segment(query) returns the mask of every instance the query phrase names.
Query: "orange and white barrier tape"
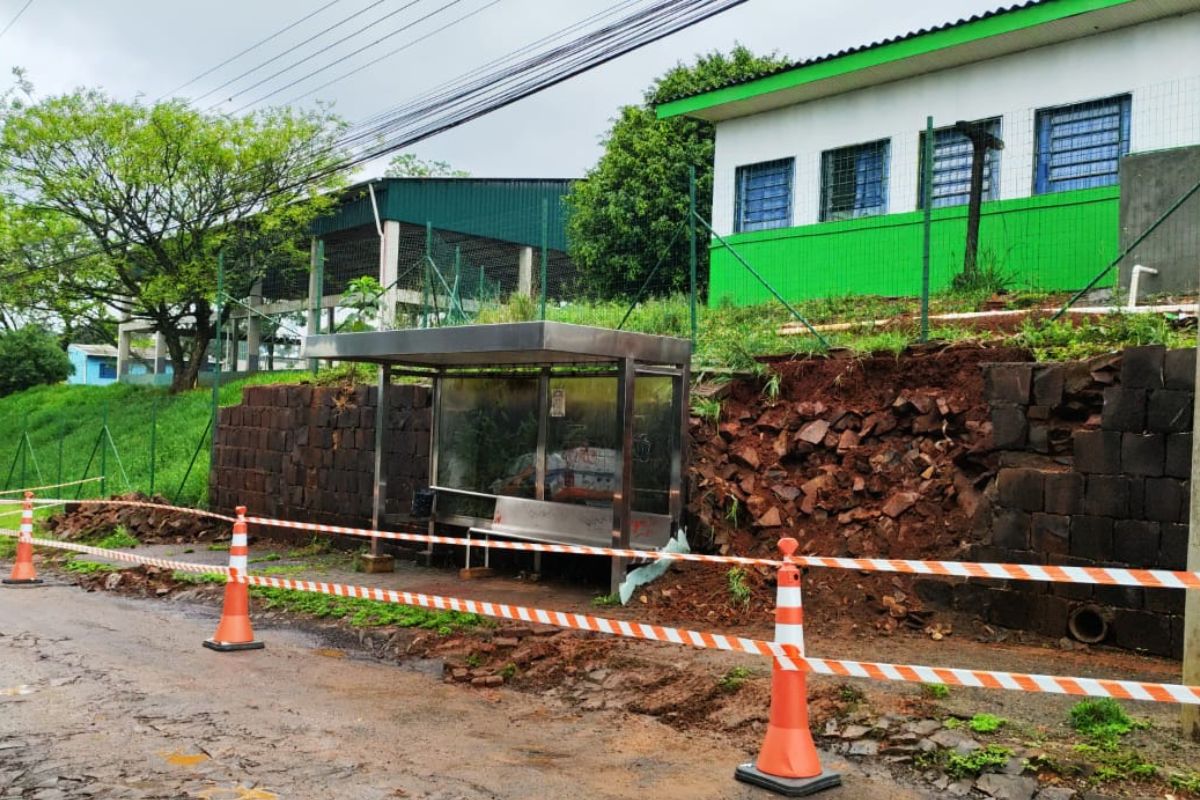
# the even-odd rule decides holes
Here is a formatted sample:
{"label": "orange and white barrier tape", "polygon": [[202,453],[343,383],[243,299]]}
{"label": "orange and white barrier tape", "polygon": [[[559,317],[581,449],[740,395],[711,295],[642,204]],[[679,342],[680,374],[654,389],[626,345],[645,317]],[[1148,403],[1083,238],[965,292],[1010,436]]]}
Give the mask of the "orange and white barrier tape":
{"label": "orange and white barrier tape", "polygon": [[[157,558],[135,553],[107,549],[65,541],[30,538],[34,547],[43,547],[93,555],[109,559],[195,573],[208,573],[228,575],[230,571],[228,566],[208,565]],[[0,529],[0,536],[18,537],[20,532],[6,529]]]}
{"label": "orange and white barrier tape", "polygon": [[958,686],[1200,705],[1200,687],[1148,682],[1071,677],[824,659],[802,656],[795,645],[563,612],[368,587],[251,575],[239,576],[234,579],[252,585],[326,594],[500,618],[701,648],[734,651],[775,658],[784,669],[845,677],[857,677],[877,680],[944,684]]}
{"label": "orange and white barrier tape", "polygon": [[[1103,567],[1075,567],[1071,566],[831,557],[795,555],[789,560],[799,566],[937,576],[1169,588],[1200,589],[1200,572]],[[632,559],[684,561],[779,568],[784,561],[775,559],[613,548],[593,546],[552,544],[513,541],[472,539],[469,543],[465,538],[368,529],[249,516],[246,521],[250,524],[341,535],[459,546],[485,547],[526,552],[542,552],[575,555],[614,556]],[[511,534],[485,529],[473,529],[480,533],[502,536]]]}
{"label": "orange and white barrier tape", "polygon": [[[797,566],[916,575],[1156,588],[1200,589],[1200,571],[1176,571],[1172,570],[973,562],[834,557],[795,555],[790,560]],[[703,554],[499,540],[485,540],[381,530],[249,516],[246,523],[264,526],[329,534],[464,547],[483,547],[516,551],[615,557],[646,560],[666,560],[777,568],[784,562],[777,559]],[[105,504],[149,508],[190,514],[232,523],[235,517],[204,510],[147,502],[103,499],[71,500],[34,500],[35,505],[68,503]],[[505,532],[476,529],[480,533],[506,537]]]}
{"label": "orange and white barrier tape", "polygon": [[[35,492],[49,489],[66,487],[105,480],[103,476],[97,476],[89,478],[47,485],[17,489],[0,490],[0,495],[17,493],[22,494],[27,491]],[[18,500],[12,500],[0,499],[0,503],[17,502],[21,502]]]}
{"label": "orange and white barrier tape", "polygon": [[225,522],[231,523],[235,521],[235,517],[201,509],[175,506],[168,504],[128,500],[95,498],[91,499],[72,499],[55,498],[51,499],[34,499],[35,506],[64,504],[83,505],[108,505],[161,510],[214,519]]}
{"label": "orange and white barrier tape", "polygon": [[[826,659],[802,655],[796,645],[565,612],[343,584],[239,574],[224,567],[179,562],[65,542],[35,539],[35,545],[93,554],[109,558],[193,572],[221,573],[249,585],[309,592],[466,613],[645,640],[744,653],[773,658],[783,669],[844,677],[856,677],[884,681],[931,683],[957,686],[1200,705],[1200,686],[1018,673]],[[0,531],[4,535],[17,535],[12,531]]]}

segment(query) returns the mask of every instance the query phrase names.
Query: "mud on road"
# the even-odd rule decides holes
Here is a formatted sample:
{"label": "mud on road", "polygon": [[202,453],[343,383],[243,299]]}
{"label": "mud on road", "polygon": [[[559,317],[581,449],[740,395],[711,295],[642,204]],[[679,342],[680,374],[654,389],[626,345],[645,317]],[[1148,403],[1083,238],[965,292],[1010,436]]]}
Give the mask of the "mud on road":
{"label": "mud on road", "polygon": [[[260,631],[266,650],[222,655],[199,647],[213,625],[211,607],[128,599],[52,582],[50,586],[0,591],[0,799],[74,800],[78,798],[333,798],[455,800],[527,798],[761,798],[765,794],[732,781],[732,767],[749,754],[729,741],[693,730],[682,732],[645,715],[603,709],[584,713],[560,700],[506,690],[467,691],[443,682],[440,664],[413,670],[352,658],[312,635],[278,627]],[[828,764],[845,772],[847,785],[825,797],[900,800],[930,795],[898,788],[886,775],[871,776],[838,758],[826,756]]]}

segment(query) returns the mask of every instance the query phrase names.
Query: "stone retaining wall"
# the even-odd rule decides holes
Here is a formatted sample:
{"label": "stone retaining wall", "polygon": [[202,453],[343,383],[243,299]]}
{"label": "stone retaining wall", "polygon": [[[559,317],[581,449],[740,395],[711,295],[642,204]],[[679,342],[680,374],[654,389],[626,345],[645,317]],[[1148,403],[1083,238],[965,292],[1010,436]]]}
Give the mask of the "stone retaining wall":
{"label": "stone retaining wall", "polygon": [[[370,525],[372,508],[377,387],[322,387],[306,385],[247,386],[240,405],[221,408],[210,476],[210,505],[226,513],[243,504],[254,514],[344,525]],[[431,414],[430,391],[425,386],[397,385],[390,388],[384,455],[388,480],[387,514],[409,509],[414,488],[428,485]]]}
{"label": "stone retaining wall", "polygon": [[[1148,347],[1130,348],[1121,356],[1076,364],[996,364],[985,367],[987,397],[992,408],[994,444],[1001,451],[988,541],[975,552],[979,560],[1065,565],[1184,569],[1186,558],[1195,351]],[[1001,582],[969,591],[974,606],[991,622],[1005,627],[1033,629],[1052,636],[1066,636],[1068,618],[1074,608],[1086,603],[1096,604],[1110,621],[1109,644],[1177,657],[1182,653],[1183,591],[1020,582]]]}

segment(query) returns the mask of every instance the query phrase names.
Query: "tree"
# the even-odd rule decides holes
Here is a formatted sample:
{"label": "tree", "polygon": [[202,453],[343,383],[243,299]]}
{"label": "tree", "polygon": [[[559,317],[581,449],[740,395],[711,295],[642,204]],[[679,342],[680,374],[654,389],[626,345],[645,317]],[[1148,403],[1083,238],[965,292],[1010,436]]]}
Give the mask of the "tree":
{"label": "tree", "polygon": [[[654,81],[644,93],[642,104],[623,106],[604,139],[604,154],[583,180],[574,184],[566,199],[569,208],[568,235],[570,255],[580,271],[582,288],[596,298],[630,298],[636,293],[661,257],[664,261],[651,285],[655,293],[662,294],[688,290],[689,243],[686,231],[689,201],[689,166],[696,167],[698,211],[706,216],[712,204],[712,166],[715,143],[714,127],[705,121],[682,117],[659,120],[652,106],[681,95],[694,93],[769,71],[786,63],[786,59],[777,55],[757,56],[739,44],[728,54],[714,52],[699,56],[691,66],[680,63]],[[701,292],[707,287],[708,251],[703,245],[698,249]]]}
{"label": "tree", "polygon": [[469,172],[453,168],[448,162],[440,161],[426,161],[411,153],[401,153],[392,158],[384,173],[385,177],[404,178],[463,178],[471,176]]}
{"label": "tree", "polygon": [[40,328],[30,325],[14,331],[7,332],[0,336],[0,397],[38,385],[58,383],[67,379],[73,370],[67,354],[58,345],[54,337]]}
{"label": "tree", "polygon": [[345,183],[336,170],[338,121],[326,113],[277,109],[241,117],[204,114],[177,100],[152,104],[118,102],[98,90],[82,90],[37,101],[10,96],[0,109],[0,194],[9,198],[8,245],[0,259],[0,278],[23,293],[30,304],[73,304],[113,310],[132,319],[148,320],[162,336],[173,368],[173,392],[193,386],[214,334],[218,252],[226,255],[226,292],[233,297],[246,296],[267,269],[304,263],[302,243],[313,218],[333,206],[332,191]]}

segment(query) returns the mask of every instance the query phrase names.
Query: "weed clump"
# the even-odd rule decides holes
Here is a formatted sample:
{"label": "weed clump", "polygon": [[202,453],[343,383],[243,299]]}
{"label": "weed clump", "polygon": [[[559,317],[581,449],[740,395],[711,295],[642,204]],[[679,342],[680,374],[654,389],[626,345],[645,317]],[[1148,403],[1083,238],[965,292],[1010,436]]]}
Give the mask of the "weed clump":
{"label": "weed clump", "polygon": [[954,778],[960,778],[975,777],[986,771],[998,770],[1006,766],[1013,753],[1011,749],[996,745],[990,745],[966,755],[951,751],[947,752],[945,769],[946,773]]}
{"label": "weed clump", "polygon": [[1120,738],[1136,729],[1146,727],[1144,723],[1135,722],[1116,701],[1110,698],[1080,700],[1070,711],[1070,724],[1072,728],[1088,739],[1095,745],[1105,749],[1115,749]]}
{"label": "weed clump", "polygon": [[727,572],[727,582],[730,595],[733,600],[743,606],[748,606],[751,599],[751,591],[747,581],[747,574],[745,570],[739,567],[734,567]]}
{"label": "weed clump", "polygon": [[994,733],[1006,724],[1007,720],[998,716],[988,713],[980,713],[973,716],[967,723],[969,728],[976,733]]}
{"label": "weed clump", "polygon": [[739,690],[751,676],[751,672],[747,668],[741,667],[733,667],[718,681],[719,688],[728,693],[732,693]]}
{"label": "weed clump", "polygon": [[446,635],[459,629],[488,625],[489,621],[479,615],[449,611],[435,611],[417,607],[358,598],[340,597],[304,591],[254,586],[250,593],[263,599],[267,608],[307,614],[323,618],[346,619],[352,627],[375,627],[389,625],[427,629]]}

